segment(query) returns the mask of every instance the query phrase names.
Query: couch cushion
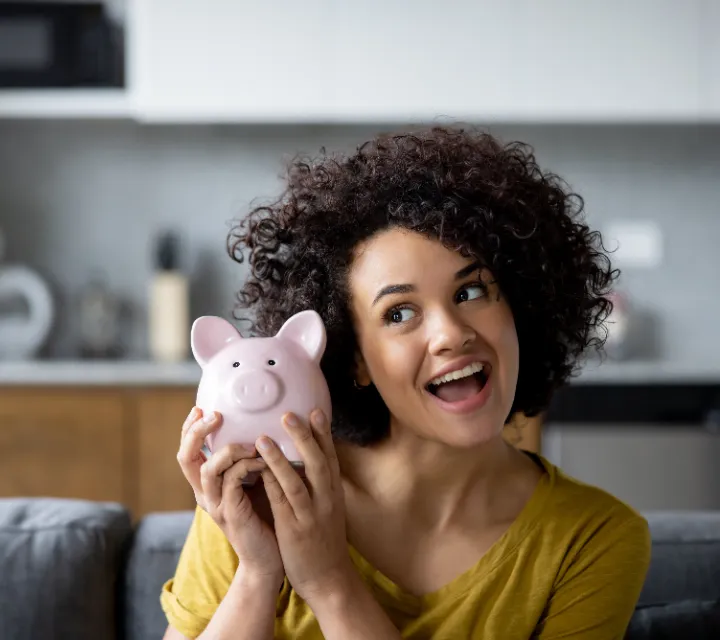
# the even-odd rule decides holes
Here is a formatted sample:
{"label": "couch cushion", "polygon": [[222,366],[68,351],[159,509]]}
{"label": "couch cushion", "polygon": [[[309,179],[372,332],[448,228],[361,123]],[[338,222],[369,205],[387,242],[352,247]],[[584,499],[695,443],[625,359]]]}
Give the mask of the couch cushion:
{"label": "couch cushion", "polygon": [[121,505],[74,500],[37,498],[33,499],[0,499],[0,621],[2,637],[17,640],[111,639],[116,637],[115,609],[118,580],[124,548],[131,535],[131,521],[128,513]]}
{"label": "couch cushion", "polygon": [[685,601],[666,605],[643,607],[637,609],[627,631],[626,640],[682,640],[686,639],[699,640],[716,640],[720,635],[720,602]]}
{"label": "couch cushion", "polygon": [[652,537],[652,558],[646,581],[639,600],[639,606],[658,606],[687,601],[713,602],[720,600],[720,512],[689,512],[652,512],[643,514],[648,520]]}
{"label": "couch cushion", "polygon": [[147,640],[161,638],[167,625],[167,621],[160,605],[160,596],[163,583],[174,575],[179,556],[193,518],[193,511],[147,515],[141,522],[136,530],[127,568],[125,582],[125,637],[129,640]]}

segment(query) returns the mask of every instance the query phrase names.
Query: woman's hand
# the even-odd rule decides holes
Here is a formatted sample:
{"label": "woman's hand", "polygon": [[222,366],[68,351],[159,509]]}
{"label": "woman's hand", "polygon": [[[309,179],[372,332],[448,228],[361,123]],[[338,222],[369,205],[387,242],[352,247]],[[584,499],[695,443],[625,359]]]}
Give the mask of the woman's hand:
{"label": "woman's hand", "polygon": [[327,595],[343,588],[351,582],[354,570],[347,547],[344,498],[337,457],[331,434],[329,422],[321,410],[315,409],[310,418],[310,424],[306,424],[293,414],[285,414],[283,425],[303,458],[305,481],[298,474],[276,444],[265,436],[258,439],[256,445],[267,465],[262,475],[274,517],[276,534],[286,574],[293,588],[309,605]]}
{"label": "woman's hand", "polygon": [[[192,488],[198,505],[207,512],[224,533],[238,556],[239,569],[254,577],[276,579],[279,585],[285,575],[276,537],[273,531],[265,493],[259,480],[252,488],[243,488],[243,480],[264,470],[267,466],[264,460],[256,457],[255,448],[238,445],[229,445],[214,453],[208,461],[202,451],[205,438],[220,426],[222,419],[219,414],[212,414],[203,419],[201,410],[195,406],[183,425],[180,447],[177,456],[182,471]],[[263,501],[266,508],[263,515]]]}

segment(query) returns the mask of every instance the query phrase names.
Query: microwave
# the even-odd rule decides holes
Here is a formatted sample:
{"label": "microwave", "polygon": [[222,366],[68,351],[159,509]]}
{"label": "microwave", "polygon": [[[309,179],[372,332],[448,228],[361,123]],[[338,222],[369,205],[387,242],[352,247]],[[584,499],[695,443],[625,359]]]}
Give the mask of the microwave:
{"label": "microwave", "polygon": [[82,87],[118,87],[123,85],[123,49],[120,31],[109,18],[102,3],[42,2],[8,2],[0,0],[0,88],[59,88]]}

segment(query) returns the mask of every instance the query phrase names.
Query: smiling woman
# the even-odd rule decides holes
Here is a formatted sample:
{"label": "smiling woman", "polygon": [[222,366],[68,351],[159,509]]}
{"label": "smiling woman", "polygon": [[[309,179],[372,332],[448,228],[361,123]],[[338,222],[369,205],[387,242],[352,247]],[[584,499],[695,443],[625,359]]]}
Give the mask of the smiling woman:
{"label": "smiling woman", "polygon": [[[176,572],[163,588],[162,603],[170,624],[167,637],[328,638],[482,638],[486,640],[568,639],[597,640],[622,637],[645,579],[650,545],[647,524],[633,509],[605,492],[572,479],[540,455],[508,445],[502,430],[519,416],[537,416],[577,368],[583,352],[603,345],[603,323],[611,308],[608,295],[615,276],[598,235],[582,221],[582,201],[554,174],[540,171],[530,148],[520,143],[503,145],[487,133],[457,128],[434,128],[411,134],[383,135],[359,147],[353,155],[294,160],[289,167],[286,190],[275,202],[255,209],[229,235],[231,257],[249,261],[250,276],[239,295],[241,315],[249,315],[255,335],[273,336],[288,317],[308,308],[320,313],[328,333],[322,364],[334,406],[331,426],[322,414],[287,416],[284,425],[306,464],[302,478],[269,439],[259,438],[256,451],[224,450],[206,462],[201,452],[202,439],[220,425],[221,415],[202,423],[196,411],[188,417],[178,458],[200,504]],[[262,474],[262,484],[243,491],[241,480],[253,470]]]}

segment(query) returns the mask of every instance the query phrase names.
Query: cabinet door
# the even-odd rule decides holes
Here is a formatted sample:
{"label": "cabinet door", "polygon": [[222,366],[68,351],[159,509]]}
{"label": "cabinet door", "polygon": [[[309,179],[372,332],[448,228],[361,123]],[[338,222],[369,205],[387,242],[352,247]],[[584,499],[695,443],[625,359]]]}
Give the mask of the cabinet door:
{"label": "cabinet door", "polygon": [[157,511],[167,511],[191,509],[195,507],[194,495],[178,464],[176,457],[180,441],[182,424],[195,403],[196,389],[176,388],[165,389],[158,388],[140,392],[136,395],[137,426],[138,430],[137,509],[138,517]]}
{"label": "cabinet door", "polygon": [[443,4],[426,0],[369,0],[353,3],[332,3],[334,29],[327,31],[335,57],[337,86],[336,109],[360,119],[429,119],[447,115],[453,119],[539,121],[609,121],[687,119],[696,116],[699,106],[699,56],[700,0],[677,2],[673,0],[588,0],[580,2],[576,0],[449,0]]}
{"label": "cabinet door", "polygon": [[331,102],[332,82],[325,70],[325,59],[335,53],[327,50],[323,38],[327,26],[323,16],[323,7],[328,0],[253,2],[245,0],[155,0],[133,0],[128,11],[130,80],[134,105],[139,119],[167,121],[298,121],[327,110]]}
{"label": "cabinet door", "polygon": [[707,119],[717,122],[720,117],[720,3],[716,0],[703,0],[702,17],[703,30],[701,39],[703,72],[702,79],[703,116]]}
{"label": "cabinet door", "polygon": [[0,495],[7,497],[55,497],[120,502],[126,504],[132,502],[127,490],[127,443],[124,430],[125,404],[121,393],[88,389],[7,389],[0,390]]}
{"label": "cabinet door", "polygon": [[720,457],[720,435],[707,431],[699,425],[625,424],[557,424],[549,423],[544,435],[545,455],[553,462],[560,465],[565,472],[580,480],[602,488],[639,510],[720,510],[720,485],[718,481],[717,462]]}

